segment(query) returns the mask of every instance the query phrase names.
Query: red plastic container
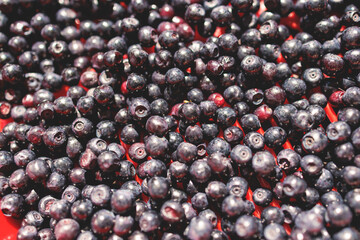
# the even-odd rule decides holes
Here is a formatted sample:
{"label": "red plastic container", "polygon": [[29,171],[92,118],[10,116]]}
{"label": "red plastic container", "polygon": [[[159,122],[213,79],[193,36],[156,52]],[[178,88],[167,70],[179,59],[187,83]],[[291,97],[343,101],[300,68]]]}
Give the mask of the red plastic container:
{"label": "red plastic container", "polygon": [[[21,219],[15,219],[8,217],[4,216],[0,210],[0,240],[16,240],[17,231],[21,226]],[[285,25],[290,28],[298,31],[302,31],[299,25],[299,17],[293,12],[285,18],[281,19],[281,24]],[[337,121],[337,116],[329,102],[325,108],[325,109],[329,122]],[[66,95],[66,91],[68,87],[63,87],[63,89],[55,94],[55,97]],[[7,120],[0,120],[0,131],[9,122],[11,122],[11,119]],[[259,218],[261,213],[262,208],[257,206],[253,215]],[[224,32],[224,28],[219,28],[215,30],[214,36],[220,36]],[[265,187],[267,187],[270,185],[264,179],[258,178],[260,184]],[[280,207],[280,202],[275,199],[271,202],[270,206]],[[257,14],[259,15],[266,10],[262,0],[260,9]],[[252,192],[249,188],[246,198],[252,202]],[[291,142],[287,141],[283,146],[283,148],[292,148]],[[291,229],[289,225],[283,224],[287,232],[290,233]],[[222,216],[218,216],[218,223],[217,228],[221,229],[220,221]],[[283,58],[280,53],[280,57],[278,58],[278,62],[286,62]],[[275,126],[276,122],[272,119],[270,119],[271,125]],[[261,127],[258,131],[259,133],[264,134],[264,131]],[[272,149],[266,148],[268,150],[276,156]],[[236,121],[235,125],[241,128],[240,124]],[[206,40],[201,38],[197,33],[198,40]],[[137,182],[141,182],[141,179],[136,177]],[[151,52],[155,49],[146,49],[147,51]],[[127,156],[128,160],[132,162],[128,155]],[[122,143],[125,148],[129,147]],[[146,196],[144,196],[144,200],[147,200]],[[136,167],[138,165],[133,162]],[[216,98],[216,95],[212,96]]]}

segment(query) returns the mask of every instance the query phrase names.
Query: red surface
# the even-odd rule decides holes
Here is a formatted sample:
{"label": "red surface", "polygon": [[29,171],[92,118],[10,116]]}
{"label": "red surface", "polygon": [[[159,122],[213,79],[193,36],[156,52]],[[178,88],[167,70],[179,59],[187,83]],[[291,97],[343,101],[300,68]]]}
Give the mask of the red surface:
{"label": "red surface", "polygon": [[[0,240],[16,240],[17,229],[21,226],[21,220],[9,218],[4,216],[0,210]],[[295,30],[301,31],[299,24],[299,17],[292,11],[287,18],[282,19],[281,23]],[[331,122],[337,121],[337,116],[331,105],[327,104],[325,108],[326,113],[329,120]],[[210,100],[212,100],[221,105],[228,105],[225,103],[221,104],[223,99],[215,94],[214,94]],[[68,87],[64,86],[62,90],[54,94],[56,98],[57,97],[65,95]],[[261,207],[255,205],[256,209],[253,215],[259,218],[262,210]],[[213,35],[220,36],[224,32],[224,28],[218,27]],[[7,120],[0,120],[0,131],[9,122],[11,122],[11,119]],[[258,178],[260,184],[264,187],[269,187],[269,183],[262,178]],[[252,191],[249,187],[249,189],[245,199],[252,201]],[[280,207],[280,202],[275,199],[271,202],[270,206]],[[287,140],[283,147],[292,149],[292,144]],[[125,82],[124,81],[121,87],[122,92],[126,94]],[[266,9],[262,3],[261,7],[257,15],[266,10]],[[287,232],[290,233],[291,229],[289,225],[283,224]],[[217,228],[221,230],[220,220],[222,219],[218,215],[218,223]],[[196,39],[205,41],[205,39],[200,37],[196,30]],[[276,122],[272,119],[269,120],[272,126],[276,126]],[[282,56],[279,55],[278,62],[285,62]],[[130,159],[128,154],[126,154],[127,159],[137,166],[137,164]],[[258,131],[259,133],[264,134],[264,129],[260,128]],[[268,150],[276,157],[276,154],[271,150],[273,149],[265,148]],[[143,200],[147,201],[148,197],[143,194]],[[146,51],[153,52],[154,48],[150,48]],[[122,144],[127,150],[129,146],[123,143]],[[240,124],[236,121],[235,125],[241,128]],[[141,184],[141,180],[136,176],[136,180]],[[78,19],[75,25],[79,25]]]}

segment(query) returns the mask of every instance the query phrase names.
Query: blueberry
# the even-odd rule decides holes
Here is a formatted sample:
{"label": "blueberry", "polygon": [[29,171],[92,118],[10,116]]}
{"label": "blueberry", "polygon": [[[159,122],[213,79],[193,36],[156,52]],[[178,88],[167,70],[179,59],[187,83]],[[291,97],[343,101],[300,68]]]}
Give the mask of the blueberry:
{"label": "blueberry", "polygon": [[345,201],[348,205],[353,211],[357,216],[359,212],[359,207],[360,206],[357,197],[359,194],[359,193],[358,189],[352,189],[354,190],[350,190],[345,196]]}
{"label": "blueberry", "polygon": [[174,240],[181,240],[182,238],[179,234],[167,232],[166,231],[163,235],[161,240],[171,240],[169,239]]}
{"label": "blueberry", "polygon": [[121,214],[122,214],[128,211],[133,206],[134,198],[133,194],[128,190],[118,190],[114,192],[111,197],[111,206],[114,212]]}
{"label": "blueberry", "polygon": [[48,164],[43,160],[38,159],[31,161],[26,167],[26,173],[29,177],[32,180],[36,182],[40,182],[44,180],[49,176],[50,172],[50,168]]}
{"label": "blueberry", "polygon": [[286,136],[286,132],[283,128],[279,127],[272,127],[268,129],[267,129],[264,134],[265,143],[268,147],[273,148],[279,147],[283,145],[285,143],[287,135]]}
{"label": "blueberry", "polygon": [[252,158],[252,152],[250,148],[244,145],[239,145],[241,144],[237,145],[232,149],[232,150],[230,154],[231,159],[235,162],[240,165],[246,165]]}
{"label": "blueberry", "polygon": [[321,132],[316,130],[312,130],[303,136],[302,141],[302,146],[305,151],[306,152],[314,154],[317,154],[323,152],[326,148],[328,144],[328,140],[325,134]]}
{"label": "blueberry", "polygon": [[117,138],[115,124],[113,121],[105,120],[104,121],[100,121],[96,126],[96,128],[95,133],[96,137],[106,140],[110,139],[114,139]]}
{"label": "blueberry", "polygon": [[160,218],[157,212],[156,212],[152,210],[147,210],[149,211],[144,212],[142,216],[140,217],[139,222],[139,226],[142,232],[152,232],[159,228],[160,226]]}
{"label": "blueberry", "polygon": [[44,223],[44,219],[39,212],[35,211],[29,211],[24,217],[24,218],[21,225],[24,226],[32,226],[39,227]]}
{"label": "blueberry", "polygon": [[165,175],[166,170],[166,166],[165,165],[162,161],[155,159],[151,159],[147,161],[146,161],[139,165],[137,169],[137,173],[140,178],[152,177],[157,176],[161,176]]}
{"label": "blueberry", "polygon": [[207,147],[207,153],[210,154],[217,152],[221,152],[222,153],[226,156],[228,156],[230,153],[231,149],[230,144],[223,140],[224,139],[218,138],[214,138],[214,139],[210,141]]}
{"label": "blueberry", "polygon": [[167,180],[165,178],[161,177],[154,177],[150,179],[148,185],[149,183],[149,192],[150,196],[154,199],[162,199],[166,197],[167,197],[169,189],[169,184]]}
{"label": "blueberry", "polygon": [[314,187],[320,192],[326,192],[331,190],[334,185],[334,179],[330,171],[326,170],[327,169],[322,169],[322,171],[319,177],[315,180]]}
{"label": "blueberry", "polygon": [[260,58],[258,56],[254,55],[247,55],[241,62],[241,66],[244,71],[247,75],[253,76],[259,75],[262,70],[262,62]]}
{"label": "blueberry", "polygon": [[353,106],[355,107],[360,105],[360,88],[358,87],[351,87],[347,89],[346,90],[342,98],[343,102],[348,106]]}
{"label": "blueberry", "polygon": [[268,207],[267,207],[262,211],[261,216],[262,221],[267,225],[271,223],[283,224],[284,220],[284,214],[280,209],[275,207],[270,206]]}
{"label": "blueberry", "polygon": [[244,216],[239,217],[236,221],[234,229],[237,236],[241,238],[248,238],[259,235],[261,230],[261,223],[254,217],[246,215],[242,215]]}
{"label": "blueberry", "polygon": [[[129,155],[132,160],[136,162],[141,162],[145,160],[147,156],[147,153],[145,149],[145,144],[141,143],[135,143],[131,145],[129,149]],[[171,141],[169,141],[169,144],[171,144]]]}
{"label": "blueberry", "polygon": [[207,162],[208,162],[208,164],[214,173],[224,173],[231,163],[229,158],[228,158],[223,154],[220,152],[215,152],[210,155]]}
{"label": "blueberry", "polygon": [[10,216],[18,218],[22,215],[23,209],[22,209],[24,202],[24,200],[22,196],[18,194],[12,193],[7,195],[6,195],[2,198],[1,205],[1,209],[4,215],[6,216]]}
{"label": "blueberry", "polygon": [[115,218],[114,223],[113,230],[116,235],[121,236],[127,235],[132,230],[134,223],[134,219],[130,216],[123,216],[117,215]]}
{"label": "blueberry", "polygon": [[193,125],[195,126],[188,126],[185,131],[185,140],[191,143],[195,144],[199,144],[203,142],[203,132],[201,127],[197,125]]}
{"label": "blueberry", "polygon": [[270,205],[269,204],[272,200],[272,194],[270,190],[262,188],[257,188],[253,193],[253,199],[254,203],[260,206],[264,206],[263,207]]}
{"label": "blueberry", "polygon": [[66,142],[67,138],[65,131],[62,127],[49,127],[45,132],[42,138],[44,142],[49,148],[53,148],[60,147]]}
{"label": "blueberry", "polygon": [[258,129],[261,127],[260,122],[257,116],[253,114],[245,114],[240,120],[240,124],[244,130],[246,132],[259,130]]}
{"label": "blueberry", "polygon": [[126,190],[127,190],[131,191],[135,198],[138,198],[140,196],[142,192],[141,191],[141,187],[139,183],[134,180],[130,180],[126,182],[121,186],[121,189]]}
{"label": "blueberry", "polygon": [[232,108],[226,107],[222,108],[219,108],[216,112],[216,118],[218,123],[223,126],[227,126],[227,127],[231,126],[235,123],[236,119],[236,115],[235,111]]}
{"label": "blueberry", "polygon": [[116,170],[119,164],[120,160],[118,156],[115,152],[111,151],[105,151],[101,153],[100,153],[98,157],[97,158],[97,162],[100,169],[104,172],[112,172]]}
{"label": "blueberry", "polygon": [[222,203],[222,211],[225,215],[226,217],[231,218],[237,217],[244,212],[245,205],[241,197],[233,195],[230,195],[224,199]]}
{"label": "blueberry", "polygon": [[330,204],[327,209],[327,213],[329,218],[330,223],[334,226],[339,227],[343,227],[348,225],[352,220],[353,215],[350,209],[347,205],[340,203],[332,203],[334,204]]}
{"label": "blueberry", "polygon": [[168,130],[168,126],[166,121],[162,117],[158,116],[152,116],[147,120],[146,125],[146,130],[150,133],[151,133],[155,134],[159,136],[163,136],[166,132]]}
{"label": "blueberry", "polygon": [[308,131],[313,127],[314,123],[314,117],[307,111],[303,110],[299,110],[291,115],[291,123],[295,130],[302,131]]}
{"label": "blueberry", "polygon": [[56,172],[52,172],[54,173],[51,173],[47,180],[46,187],[48,189],[51,191],[56,192],[61,192],[65,187],[66,181],[66,177],[62,174]]}
{"label": "blueberry", "polygon": [[145,145],[146,151],[150,156],[155,157],[159,157],[164,156],[166,152],[168,149],[168,140],[164,137],[161,138],[154,135],[150,135],[145,141]]}
{"label": "blueberry", "polygon": [[84,199],[86,200],[78,200],[74,202],[71,206],[70,212],[73,219],[74,219],[80,222],[85,221],[89,219],[93,211],[93,206],[90,200]]}
{"label": "blueberry", "polygon": [[134,125],[130,124],[128,124],[121,130],[120,137],[123,142],[127,144],[130,144],[135,142],[139,140],[139,134],[137,130]]}
{"label": "blueberry", "polygon": [[264,228],[264,235],[265,239],[285,239],[287,238],[287,234],[283,226],[279,224],[275,223],[272,223],[268,225]]}
{"label": "blueberry", "polygon": [[335,240],[346,239],[346,238],[351,239],[356,239],[358,235],[358,233],[353,229],[349,227],[346,227],[341,230],[337,232],[333,235],[333,239]]}
{"label": "blueberry", "polygon": [[285,195],[291,197],[298,196],[306,191],[307,183],[302,179],[294,175],[290,175],[286,177],[285,178],[283,184],[283,191]]}
{"label": "blueberry", "polygon": [[184,234],[187,238],[192,239],[206,239],[210,238],[212,226],[209,220],[205,218],[201,217],[196,217],[191,220],[189,225],[187,229],[185,230]]}
{"label": "blueberry", "polygon": [[38,232],[35,226],[22,226],[18,231],[17,235],[17,239],[21,240],[34,239],[37,237]]}
{"label": "blueberry", "polygon": [[276,164],[275,165],[275,160],[273,156],[270,152],[266,151],[260,151],[256,153],[255,153],[252,159],[252,166],[255,171],[256,172],[262,175],[269,175],[273,170]]}
{"label": "blueberry", "polygon": [[169,167],[170,175],[177,180],[181,180],[181,179],[185,178],[188,172],[188,166],[186,164],[176,161],[172,163],[171,163]]}
{"label": "blueberry", "polygon": [[57,200],[51,205],[50,210],[50,215],[53,219],[58,220],[63,219],[68,217],[70,212],[70,205],[67,201],[62,199],[63,200]]}
{"label": "blueberry", "polygon": [[230,21],[232,14],[232,8],[228,6],[222,6],[224,5],[216,6],[217,5],[210,7],[211,6],[209,3],[209,11],[211,7],[211,11],[210,16],[216,24],[222,26],[226,25],[227,22]]}
{"label": "blueberry", "polygon": [[256,151],[261,150],[264,148],[265,144],[265,138],[260,133],[256,132],[250,132],[246,134],[244,140],[244,144],[250,148],[251,150]]}
{"label": "blueberry", "polygon": [[190,166],[189,171],[191,178],[195,181],[201,183],[207,182],[210,179],[211,175],[211,169],[207,162],[202,160],[198,160],[194,162],[192,162],[194,163]]}
{"label": "blueberry", "polygon": [[97,206],[106,206],[109,204],[112,197],[111,196],[111,191],[109,187],[106,185],[102,184],[94,187],[94,188],[91,192],[90,199],[92,203],[93,204]]}
{"label": "blueberry", "polygon": [[218,124],[213,123],[205,123],[200,127],[202,128],[203,136],[206,139],[214,139],[217,135],[218,137],[219,129],[217,125]]}
{"label": "blueberry", "polygon": [[160,215],[163,220],[170,223],[174,223],[182,221],[185,215],[184,210],[182,206],[179,202],[173,201],[166,201],[162,206],[160,210]]}
{"label": "blueberry", "polygon": [[71,203],[75,202],[76,200],[80,198],[80,196],[81,192],[79,188],[78,188],[74,186],[70,185],[63,191],[62,195],[62,199],[64,199]]}
{"label": "blueberry", "polygon": [[84,240],[86,239],[95,240],[97,239],[95,235],[90,231],[84,231],[80,233],[77,238],[79,240]]}
{"label": "blueberry", "polygon": [[105,235],[113,228],[115,216],[111,211],[103,209],[98,211],[92,216],[91,223],[91,228],[94,233],[101,235]]}
{"label": "blueberry", "polygon": [[360,181],[359,177],[358,176],[358,172],[360,172],[360,168],[353,166],[346,166],[342,171],[344,181],[349,185],[355,187],[359,185]]}
{"label": "blueberry", "polygon": [[138,240],[136,239],[142,240],[146,240],[150,239],[142,232],[137,230],[135,231],[130,235],[128,239],[131,240]]}

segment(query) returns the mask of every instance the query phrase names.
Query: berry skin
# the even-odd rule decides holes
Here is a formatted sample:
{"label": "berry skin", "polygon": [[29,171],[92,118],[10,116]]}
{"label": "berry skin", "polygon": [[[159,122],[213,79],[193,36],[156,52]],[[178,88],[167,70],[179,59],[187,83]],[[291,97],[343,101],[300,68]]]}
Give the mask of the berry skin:
{"label": "berry skin", "polygon": [[235,225],[235,229],[234,229],[237,236],[241,238],[248,238],[260,234],[259,224],[260,224],[254,217],[246,215],[242,215],[244,216],[239,217],[236,222]]}
{"label": "berry skin", "polygon": [[243,211],[245,206],[243,201],[240,197],[232,195],[231,195],[227,197],[226,197],[222,203],[222,211],[225,215],[226,217],[231,218],[239,216]]}
{"label": "berry skin", "polygon": [[283,184],[283,190],[285,195],[291,197],[297,196],[305,192],[307,186],[306,182],[302,179],[294,175],[290,175],[285,178]]}
{"label": "berry skin", "polygon": [[179,222],[183,219],[185,215],[184,210],[182,206],[179,202],[173,201],[166,201],[162,206],[160,210],[160,215],[163,220],[170,223],[174,223]]}
{"label": "berry skin", "polygon": [[93,215],[93,216],[91,220],[91,227],[92,231],[96,234],[103,235],[109,234],[107,233],[113,228],[115,216],[111,211],[103,209],[98,211]]}
{"label": "berry skin", "polygon": [[263,207],[270,205],[269,204],[272,200],[272,194],[270,190],[261,188],[259,188],[255,190],[253,194],[253,199],[254,203],[260,206],[264,206]]}
{"label": "berry skin", "polygon": [[134,198],[133,194],[128,190],[116,190],[118,191],[114,192],[111,198],[111,204],[112,208],[116,213],[121,214],[125,213],[126,212],[133,206]]}
{"label": "berry skin", "polygon": [[265,239],[285,239],[287,238],[287,234],[283,226],[279,224],[275,223],[272,223],[268,225],[264,228],[264,235]]}
{"label": "berry skin", "polygon": [[216,118],[218,123],[223,126],[227,126],[227,127],[231,126],[235,123],[236,119],[236,114],[234,110],[230,108],[226,107],[222,108],[219,108],[216,112]]}
{"label": "berry skin", "polygon": [[245,132],[254,131],[258,130],[261,126],[260,122],[257,116],[253,114],[245,114],[240,120],[240,124],[244,130]]}
{"label": "berry skin", "polygon": [[8,194],[3,197],[1,203],[1,209],[4,215],[6,216],[10,216],[18,218],[21,216],[23,210],[22,207],[24,203],[24,200],[22,196],[18,194]]}
{"label": "berry skin", "polygon": [[318,157],[314,155],[305,155],[300,161],[300,165],[303,171],[311,176],[315,176],[321,173],[322,167],[323,169],[323,164],[322,160]]}
{"label": "berry skin", "polygon": [[230,153],[231,149],[230,144],[223,140],[224,139],[219,138],[215,138],[208,144],[207,149],[207,153],[210,154],[217,152],[221,152],[222,153],[226,156],[228,156]]}
{"label": "berry skin", "polygon": [[339,203],[341,204],[330,204],[328,208],[327,207],[327,212],[329,217],[330,223],[334,226],[339,227],[343,227],[348,225],[352,220],[353,215],[350,209],[347,205],[343,204]]}
{"label": "berry skin", "polygon": [[90,217],[93,211],[93,206],[90,200],[84,199],[86,200],[78,200],[73,203],[71,207],[70,211],[72,218],[79,222],[88,220]]}
{"label": "berry skin", "polygon": [[198,210],[203,210],[207,208],[209,203],[207,197],[205,193],[204,193],[198,192],[200,193],[196,193],[191,199],[191,203],[194,208]]}
{"label": "berry skin", "polygon": [[145,160],[147,156],[147,153],[145,149],[145,144],[141,143],[133,143],[129,149],[129,155],[132,160],[136,162],[141,162]]}
{"label": "berry skin", "polygon": [[36,182],[40,182],[44,180],[48,177],[50,173],[50,168],[46,161],[39,159],[37,159],[32,161],[26,166],[26,173],[29,177],[32,180]]}
{"label": "berry skin", "polygon": [[272,127],[268,129],[264,132],[265,143],[268,147],[273,148],[279,147],[285,143],[287,135],[286,134],[285,130],[280,127]]}
{"label": "berry skin", "polygon": [[235,126],[232,126],[224,130],[224,136],[225,140],[231,144],[232,145],[238,144],[243,139],[244,135],[241,129]]}
{"label": "berry skin", "polygon": [[210,179],[211,175],[211,169],[207,162],[202,160],[198,160],[193,162],[189,169],[189,172],[191,177],[195,182],[202,183],[206,182]]}
{"label": "berry skin", "polygon": [[291,115],[291,124],[294,128],[295,130],[302,131],[308,131],[312,128],[314,123],[314,119],[312,115],[307,111],[303,110],[300,110],[295,113]]}
{"label": "berry skin", "polygon": [[165,198],[168,194],[169,188],[169,184],[165,178],[161,177],[154,177],[150,179],[148,184],[149,188],[149,195],[154,199],[161,199]]}
{"label": "berry skin", "polygon": [[34,226],[25,226],[23,227],[22,227],[18,230],[17,239],[25,240],[28,239],[34,239],[36,238],[38,233],[36,227]]}
{"label": "berry skin", "polygon": [[163,136],[166,132],[168,129],[168,125],[166,121],[162,117],[158,116],[152,116],[147,120],[146,124],[146,128],[149,133],[151,133],[155,134],[159,136]]}
{"label": "berry skin", "polygon": [[115,218],[113,230],[115,234],[119,236],[123,236],[129,233],[131,230],[134,224],[134,219],[130,216],[123,216],[117,215]]}
{"label": "berry skin", "polygon": [[321,132],[316,130],[312,130],[303,136],[302,142],[302,146],[305,151],[306,152],[310,153],[315,154],[321,153],[328,145],[328,140],[325,134]]}
{"label": "berry skin", "polygon": [[106,185],[102,184],[101,185],[95,186],[92,192],[91,191],[90,199],[93,205],[100,206],[106,206],[110,202],[111,196],[110,188]]}
{"label": "berry skin", "polygon": [[184,235],[188,238],[192,240],[199,239],[206,239],[210,238],[211,231],[212,227],[211,222],[205,218],[201,217],[196,217],[191,220],[189,225],[187,229],[185,230]]}
{"label": "berry skin", "polygon": [[145,144],[146,152],[149,153],[150,156],[155,157],[159,157],[165,155],[165,153],[168,149],[168,141],[167,139],[163,137],[161,138],[154,135],[151,135],[146,139]]}
{"label": "berry skin", "polygon": [[253,76],[259,75],[262,70],[262,63],[260,58],[255,55],[248,55],[250,56],[246,56],[241,62],[241,66],[244,71],[247,75]]}
{"label": "berry skin", "polygon": [[273,170],[275,166],[275,160],[273,156],[270,152],[266,151],[260,151],[256,153],[255,154],[252,159],[252,166],[255,171],[256,172],[262,175],[269,175]]}
{"label": "berry skin", "polygon": [[264,222],[266,224],[275,223],[279,224],[283,224],[285,218],[283,212],[279,209],[275,207],[269,206],[264,209],[261,214],[261,218]]}
{"label": "berry skin", "polygon": [[299,154],[297,154],[294,150],[288,149],[284,149],[279,152],[277,156],[277,160],[279,167],[285,171],[286,173],[290,173],[295,171],[299,166],[301,158]]}
{"label": "berry skin", "polygon": [[139,222],[140,230],[141,228],[142,232],[152,232],[159,228],[160,224],[160,218],[157,212],[151,210],[147,210],[149,211],[144,212],[142,216],[140,217]]}
{"label": "berry skin", "polygon": [[246,146],[242,145],[236,145],[232,150],[230,154],[231,160],[240,165],[246,165],[252,158],[252,152],[250,148]]}
{"label": "berry skin", "polygon": [[42,138],[45,144],[50,148],[54,148],[62,146],[66,141],[67,139],[67,137],[63,128],[59,127],[49,127],[45,132]]}
{"label": "berry skin", "polygon": [[105,151],[101,153],[100,153],[98,157],[97,158],[98,165],[103,172],[111,172],[115,171],[119,164],[120,160],[115,152],[109,151]]}
{"label": "berry skin", "polygon": [[261,150],[264,148],[265,144],[265,140],[263,136],[260,133],[256,132],[250,132],[245,135],[244,142],[244,144],[250,148],[251,150],[256,151]]}

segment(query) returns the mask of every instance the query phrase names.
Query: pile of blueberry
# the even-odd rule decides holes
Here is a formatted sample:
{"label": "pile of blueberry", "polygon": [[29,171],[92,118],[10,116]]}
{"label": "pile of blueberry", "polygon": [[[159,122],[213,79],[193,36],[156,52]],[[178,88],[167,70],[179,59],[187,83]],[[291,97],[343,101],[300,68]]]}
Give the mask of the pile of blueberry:
{"label": "pile of blueberry", "polygon": [[0,185],[1,209],[4,215],[22,219],[17,240],[39,239],[80,240],[108,239],[115,240],[219,240],[242,239],[287,240],[360,240],[360,0],[243,0],[127,0],[123,2],[106,0],[40,0],[36,1],[0,0],[0,117],[5,124],[0,133]]}

